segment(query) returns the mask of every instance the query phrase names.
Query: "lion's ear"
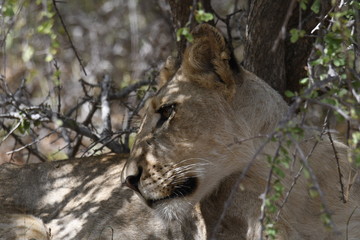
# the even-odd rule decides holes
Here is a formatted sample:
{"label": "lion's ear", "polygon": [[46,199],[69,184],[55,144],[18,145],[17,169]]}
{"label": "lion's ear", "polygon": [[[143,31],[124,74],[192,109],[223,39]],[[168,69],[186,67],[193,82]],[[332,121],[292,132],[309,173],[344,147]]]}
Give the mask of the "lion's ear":
{"label": "lion's ear", "polygon": [[235,93],[235,72],[230,68],[231,54],[225,39],[219,30],[212,26],[207,24],[202,24],[195,27],[192,33],[194,39],[191,45],[185,51],[182,64],[182,68],[185,74],[195,81],[199,82],[201,85],[218,90],[223,89],[224,96],[228,99],[232,99]]}
{"label": "lion's ear", "polygon": [[163,86],[169,81],[170,81],[176,72],[177,69],[176,64],[176,60],[174,57],[170,56],[169,56],[166,61],[164,65],[160,71],[159,75],[158,88],[159,89]]}

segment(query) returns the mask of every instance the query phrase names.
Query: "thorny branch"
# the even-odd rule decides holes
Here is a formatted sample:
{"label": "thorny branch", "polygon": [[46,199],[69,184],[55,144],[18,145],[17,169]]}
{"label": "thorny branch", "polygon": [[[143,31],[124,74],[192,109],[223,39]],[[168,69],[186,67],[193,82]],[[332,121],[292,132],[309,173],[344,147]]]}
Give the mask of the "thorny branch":
{"label": "thorny branch", "polygon": [[[1,145],[8,137],[13,137],[20,146],[9,152],[11,154],[27,149],[29,153],[35,156],[42,161],[46,161],[46,157],[32,146],[36,146],[43,139],[55,133],[67,143],[68,151],[68,156],[75,156],[79,151],[82,145],[86,153],[95,144],[103,145],[97,151],[102,149],[106,145],[112,152],[121,153],[128,149],[119,139],[124,132],[124,135],[137,130],[131,124],[127,129],[119,130],[113,133],[111,122],[111,105],[110,101],[119,99],[124,100],[131,92],[136,91],[141,87],[153,82],[157,74],[153,74],[145,80],[135,83],[117,91],[111,88],[111,79],[109,75],[105,75],[101,84],[89,84],[84,81],[80,82],[83,87],[83,98],[80,97],[80,101],[64,115],[60,113],[61,107],[61,102],[59,85],[56,85],[58,102],[57,109],[55,112],[46,104],[32,105],[24,92],[26,89],[23,81],[16,93],[11,93],[4,79],[2,87],[3,93],[0,104],[5,108],[0,114],[1,124],[7,133],[0,143]],[[34,136],[34,140],[28,144],[22,141],[17,130],[23,125],[24,121],[28,124],[25,130],[29,129]],[[33,124],[40,124],[51,132],[44,137],[38,137]],[[85,103],[91,103],[90,108],[83,122],[77,121],[79,111],[84,108]],[[100,108],[101,110],[101,126],[94,127],[92,121],[94,116]],[[83,136],[90,139],[94,142],[89,146],[83,145]],[[101,93],[97,96],[87,90],[89,89],[100,88]],[[15,123],[12,128],[5,126],[15,121]],[[143,104],[141,98],[138,107]],[[59,69],[55,62],[55,68]],[[149,86],[148,91],[151,91]]]}

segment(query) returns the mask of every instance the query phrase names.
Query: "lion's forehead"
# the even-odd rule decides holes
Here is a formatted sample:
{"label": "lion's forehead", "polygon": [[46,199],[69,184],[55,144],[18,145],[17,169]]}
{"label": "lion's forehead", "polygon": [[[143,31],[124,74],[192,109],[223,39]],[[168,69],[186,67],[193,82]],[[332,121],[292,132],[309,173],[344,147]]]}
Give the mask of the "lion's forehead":
{"label": "lion's forehead", "polygon": [[158,107],[159,107],[164,104],[171,103],[183,103],[187,100],[188,100],[193,96],[194,88],[189,84],[183,83],[176,81],[172,82],[172,81],[161,89],[159,91],[157,95],[156,95],[152,98],[153,104],[154,104]]}

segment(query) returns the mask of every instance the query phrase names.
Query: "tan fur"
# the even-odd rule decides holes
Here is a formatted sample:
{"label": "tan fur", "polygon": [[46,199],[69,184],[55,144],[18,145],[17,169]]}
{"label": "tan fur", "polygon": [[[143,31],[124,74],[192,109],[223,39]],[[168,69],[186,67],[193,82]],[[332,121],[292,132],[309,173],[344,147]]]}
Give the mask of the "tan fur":
{"label": "tan fur", "polygon": [[[194,42],[185,52],[182,64],[175,74],[162,74],[162,84],[157,94],[149,100],[144,118],[129,159],[122,173],[122,181],[137,191],[141,198],[167,220],[182,220],[193,207],[200,207],[206,226],[208,239],[215,233],[216,239],[259,239],[261,226],[259,221],[261,201],[260,195],[264,192],[270,168],[267,162],[267,154],[274,155],[277,143],[268,143],[258,156],[249,170],[236,193],[217,232],[213,232],[224,209],[224,205],[239,176],[266,139],[265,135],[272,133],[281,120],[287,114],[288,106],[278,94],[262,80],[241,68],[239,72],[231,68],[229,54],[225,41],[217,29],[203,23],[194,30]],[[347,204],[340,201],[340,188],[336,162],[330,141],[323,137],[314,150],[308,161],[324,194],[325,205],[332,215],[334,229],[327,229],[319,218],[322,212],[320,199],[310,197],[308,187],[311,182],[302,175],[297,181],[286,204],[282,209],[276,225],[279,231],[277,238],[293,240],[300,239],[345,239],[346,231],[349,239],[360,239],[360,208],[360,202],[359,181],[355,182],[348,194]],[[285,169],[288,175],[281,181],[286,191],[290,189],[301,162],[299,155],[308,156],[312,149],[316,140],[308,133],[305,141],[300,142],[301,154],[293,147],[289,149],[291,155],[297,153],[291,169]],[[348,152],[345,145],[335,142],[345,186],[350,186],[356,170],[352,169],[346,158]],[[167,110],[166,115],[161,112],[168,106],[173,106],[173,110]],[[195,189],[190,193],[186,193],[184,186],[190,189]],[[196,179],[195,187],[187,184]],[[166,67],[166,72],[176,72]],[[285,196],[277,203],[281,204]],[[184,192],[176,192],[180,188]]]}
{"label": "tan fur", "polygon": [[0,216],[0,239],[9,240],[28,240],[32,239],[41,240],[50,240],[50,235],[44,224],[41,219],[35,217],[31,215],[25,214],[11,214],[5,213]]}
{"label": "tan fur", "polygon": [[175,221],[165,221],[144,204],[134,193],[125,187],[121,186],[120,177],[127,155],[116,155],[112,154],[92,157],[36,164],[31,164],[20,167],[9,164],[0,165],[0,240],[28,240],[32,239],[41,240],[108,240],[127,239],[131,240],[146,239],[166,239],[185,240],[192,239],[196,240],[204,239],[204,225],[198,208],[193,210],[180,224]]}

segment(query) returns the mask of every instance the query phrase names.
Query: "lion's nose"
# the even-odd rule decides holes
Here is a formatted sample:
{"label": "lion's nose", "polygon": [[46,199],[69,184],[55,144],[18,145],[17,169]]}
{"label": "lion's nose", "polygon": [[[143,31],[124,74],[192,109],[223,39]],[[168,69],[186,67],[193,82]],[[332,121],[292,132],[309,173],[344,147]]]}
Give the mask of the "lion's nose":
{"label": "lion's nose", "polygon": [[123,184],[124,184],[128,187],[137,192],[140,192],[138,187],[142,173],[142,168],[140,167],[134,168],[134,167],[132,168],[127,168],[126,174],[124,177],[124,179]]}

